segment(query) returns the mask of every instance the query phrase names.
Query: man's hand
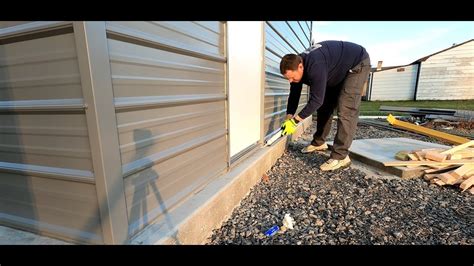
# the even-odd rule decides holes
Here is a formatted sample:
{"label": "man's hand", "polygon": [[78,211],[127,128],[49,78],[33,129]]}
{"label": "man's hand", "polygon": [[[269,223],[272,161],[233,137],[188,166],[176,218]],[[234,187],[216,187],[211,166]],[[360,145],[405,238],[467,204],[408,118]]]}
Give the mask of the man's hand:
{"label": "man's hand", "polygon": [[295,118],[291,118],[291,119],[286,120],[283,122],[281,127],[282,131],[282,135],[289,135],[293,134],[296,130],[296,129],[298,122]]}

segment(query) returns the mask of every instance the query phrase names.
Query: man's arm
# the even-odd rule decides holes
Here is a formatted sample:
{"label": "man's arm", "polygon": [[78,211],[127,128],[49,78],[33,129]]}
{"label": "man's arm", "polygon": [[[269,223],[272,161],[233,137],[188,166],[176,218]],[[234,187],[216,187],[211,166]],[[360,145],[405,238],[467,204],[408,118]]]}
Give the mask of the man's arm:
{"label": "man's arm", "polygon": [[290,93],[288,99],[286,115],[287,113],[286,119],[292,118],[296,111],[298,106],[301,93],[302,89],[302,82],[298,82],[300,83],[291,83],[290,86]]}
{"label": "man's arm", "polygon": [[294,118],[300,122],[316,111],[323,103],[326,89],[327,79],[327,71],[324,69],[318,69],[317,72],[310,73],[310,80],[311,78],[310,86],[309,101],[299,114]]}

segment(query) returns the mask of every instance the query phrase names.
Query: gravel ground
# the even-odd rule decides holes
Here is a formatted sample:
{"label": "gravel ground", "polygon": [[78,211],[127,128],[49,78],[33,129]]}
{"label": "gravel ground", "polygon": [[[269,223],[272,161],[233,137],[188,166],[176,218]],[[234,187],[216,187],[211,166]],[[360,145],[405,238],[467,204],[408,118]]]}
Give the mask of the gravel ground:
{"label": "gravel ground", "polygon": [[[213,232],[208,244],[247,244],[334,245],[349,244],[390,245],[394,244],[421,245],[447,244],[452,245],[472,245],[474,241],[474,197],[468,193],[460,193],[459,188],[431,185],[422,179],[403,180],[399,178],[382,178],[372,175],[367,175],[354,167],[323,173],[317,168],[327,159],[328,153],[303,154],[299,152],[305,142],[310,141],[315,130],[315,124],[296,142],[290,144],[288,149],[267,174],[268,178],[256,185],[233,212],[230,218],[218,229]],[[359,125],[355,138],[409,137],[413,136],[372,127]],[[272,236],[264,236],[265,231],[275,225],[282,226],[283,217],[288,213],[295,221],[294,229],[281,230]],[[438,142],[434,140],[420,136],[420,140]],[[334,137],[335,127],[334,122],[330,140]]]}

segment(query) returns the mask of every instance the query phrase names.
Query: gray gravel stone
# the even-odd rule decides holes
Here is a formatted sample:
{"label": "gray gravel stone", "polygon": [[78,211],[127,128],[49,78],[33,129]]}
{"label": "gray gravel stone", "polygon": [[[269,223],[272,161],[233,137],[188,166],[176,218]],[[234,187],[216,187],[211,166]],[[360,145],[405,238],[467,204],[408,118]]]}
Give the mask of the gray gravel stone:
{"label": "gray gravel stone", "polygon": [[[248,196],[242,200],[240,206],[236,207],[228,220],[215,230],[209,239],[208,244],[257,245],[287,244],[294,245],[326,245],[357,244],[380,245],[396,244],[413,245],[474,245],[474,197],[468,193],[460,193],[458,188],[447,186],[441,187],[433,185],[422,179],[403,180],[399,178],[388,179],[369,176],[352,167],[331,172],[321,172],[318,167],[327,159],[327,153],[317,153],[303,154],[299,151],[312,139],[316,123],[296,142],[291,144],[288,149],[267,174],[271,182],[261,182],[252,188]],[[368,126],[359,125],[355,138],[414,137],[403,133],[390,131]],[[281,226],[285,213],[290,213],[295,221],[294,230],[285,230],[270,237],[264,235],[265,231],[275,225]],[[433,139],[421,136],[415,139],[446,144]],[[328,140],[332,140],[335,132],[335,122],[333,128]]]}

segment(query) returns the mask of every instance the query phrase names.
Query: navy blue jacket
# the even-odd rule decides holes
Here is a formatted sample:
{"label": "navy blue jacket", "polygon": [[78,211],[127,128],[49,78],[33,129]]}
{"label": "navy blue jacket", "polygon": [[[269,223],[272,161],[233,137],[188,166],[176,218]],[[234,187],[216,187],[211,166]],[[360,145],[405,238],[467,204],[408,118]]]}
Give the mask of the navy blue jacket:
{"label": "navy blue jacket", "polygon": [[316,111],[323,103],[325,95],[326,89],[336,88],[346,77],[349,70],[354,67],[367,57],[368,55],[364,47],[354,43],[341,41],[324,41],[319,43],[321,47],[314,49],[309,49],[299,55],[303,58],[303,62],[304,70],[302,79],[297,83],[290,83],[290,91],[287,108],[287,114],[294,115],[297,109],[303,84],[309,85],[309,99],[307,104],[298,115],[304,119]]}

